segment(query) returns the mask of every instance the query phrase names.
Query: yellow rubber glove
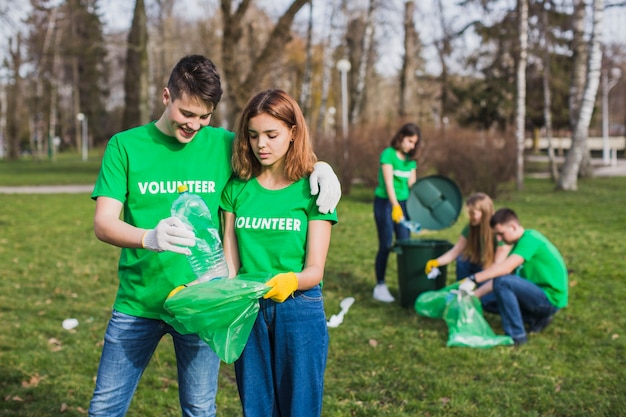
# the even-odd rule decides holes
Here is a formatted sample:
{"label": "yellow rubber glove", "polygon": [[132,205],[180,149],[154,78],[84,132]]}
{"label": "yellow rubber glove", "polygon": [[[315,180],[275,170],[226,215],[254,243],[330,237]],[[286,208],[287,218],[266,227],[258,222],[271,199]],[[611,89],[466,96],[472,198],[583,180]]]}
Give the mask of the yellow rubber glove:
{"label": "yellow rubber glove", "polygon": [[391,216],[393,221],[396,223],[398,223],[404,218],[404,214],[402,208],[399,204],[395,204],[392,208]]}
{"label": "yellow rubber glove", "polygon": [[437,259],[432,259],[428,261],[427,262],[425,268],[425,273],[428,274],[432,271],[432,269],[439,266],[439,263]]}
{"label": "yellow rubber glove", "polygon": [[292,272],[276,274],[275,276],[268,281],[265,285],[272,288],[262,297],[266,299],[270,298],[275,301],[282,303],[298,288],[298,280],[296,274]]}
{"label": "yellow rubber glove", "polygon": [[169,298],[171,297],[183,289],[187,287],[186,285],[181,285],[175,288],[168,294],[167,298]]}

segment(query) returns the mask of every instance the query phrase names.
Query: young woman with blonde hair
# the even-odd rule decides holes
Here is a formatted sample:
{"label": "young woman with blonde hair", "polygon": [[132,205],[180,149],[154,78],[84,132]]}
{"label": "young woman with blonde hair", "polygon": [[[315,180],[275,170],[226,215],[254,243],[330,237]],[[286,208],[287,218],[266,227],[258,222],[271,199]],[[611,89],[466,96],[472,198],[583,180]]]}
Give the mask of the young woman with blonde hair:
{"label": "young woman with blonde hair", "polygon": [[[449,250],[437,258],[429,260],[426,265],[425,272],[430,273],[434,267],[447,265],[456,260],[456,278],[459,280],[476,273],[506,258],[511,247],[503,242],[499,243],[490,226],[490,220],[495,211],[491,198],[486,193],[478,192],[467,197],[466,204],[469,222],[462,231],[455,245]],[[491,291],[490,285],[475,291],[479,294],[486,294]]]}

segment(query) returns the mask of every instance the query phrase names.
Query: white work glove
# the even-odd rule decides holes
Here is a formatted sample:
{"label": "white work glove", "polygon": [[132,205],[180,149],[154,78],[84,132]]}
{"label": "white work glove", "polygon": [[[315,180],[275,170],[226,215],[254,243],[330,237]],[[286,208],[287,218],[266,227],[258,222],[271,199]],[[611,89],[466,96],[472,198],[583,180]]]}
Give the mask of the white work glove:
{"label": "white work glove", "polygon": [[182,246],[195,246],[195,235],[193,231],[189,230],[185,224],[179,219],[175,217],[170,217],[160,221],[155,228],[147,231],[142,238],[142,244],[143,248],[158,252],[168,251],[186,255],[191,255],[190,249]]}
{"label": "white work glove", "polygon": [[427,274],[427,278],[430,279],[434,279],[441,275],[441,272],[438,267],[433,267],[429,273]]}
{"label": "white work glove", "polygon": [[313,172],[311,174],[309,179],[310,183],[310,190],[312,195],[316,195],[319,193],[316,203],[319,208],[320,213],[326,214],[334,211],[341,197],[341,185],[338,178],[330,165],[321,161],[316,163],[315,163]]}
{"label": "white work glove", "polygon": [[474,275],[470,275],[470,276],[461,281],[461,283],[458,289],[463,292],[467,294],[473,294],[473,290],[477,287],[476,281]]}

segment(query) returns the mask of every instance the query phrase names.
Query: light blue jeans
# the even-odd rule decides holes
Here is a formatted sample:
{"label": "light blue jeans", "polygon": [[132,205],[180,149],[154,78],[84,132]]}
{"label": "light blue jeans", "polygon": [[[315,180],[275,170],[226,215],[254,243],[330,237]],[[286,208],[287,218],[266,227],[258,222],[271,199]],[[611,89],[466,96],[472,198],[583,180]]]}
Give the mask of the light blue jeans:
{"label": "light blue jeans", "polygon": [[106,331],[104,344],[97,376],[96,385],[89,409],[89,416],[121,417],[126,414],[140,378],[162,337],[169,333],[173,338],[177,363],[180,405],[183,417],[212,417],[216,415],[215,399],[217,391],[220,360],[207,344],[196,335],[181,335],[163,321],[130,316],[114,310]]}
{"label": "light blue jeans", "polygon": [[244,351],[235,364],[237,381],[244,417],[313,417],[321,415],[324,378],[328,348],[328,333],[320,285],[306,291],[297,291],[283,303],[277,303],[271,300],[260,299],[260,310]]}
{"label": "light blue jeans", "polygon": [[528,280],[516,275],[506,275],[493,279],[493,293],[496,298],[500,315],[501,315],[503,328],[506,334],[513,338],[517,342],[523,342],[527,340],[526,332],[524,327],[524,323],[534,324],[539,320],[555,314],[558,310],[549,300],[541,288]]}

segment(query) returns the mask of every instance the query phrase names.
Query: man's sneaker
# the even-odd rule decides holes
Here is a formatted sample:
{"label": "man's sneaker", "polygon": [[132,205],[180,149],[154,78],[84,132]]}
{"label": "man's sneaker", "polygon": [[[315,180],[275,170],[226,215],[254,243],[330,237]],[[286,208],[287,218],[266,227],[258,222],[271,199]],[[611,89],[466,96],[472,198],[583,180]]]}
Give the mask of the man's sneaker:
{"label": "man's sneaker", "polygon": [[395,299],[390,293],[385,283],[382,284],[377,284],[374,289],[373,292],[373,298],[378,301],[382,302],[389,303],[393,302]]}
{"label": "man's sneaker", "polygon": [[554,318],[554,314],[552,314],[552,315],[544,317],[536,321],[529,329],[529,333],[533,334],[538,333],[545,329],[553,320]]}
{"label": "man's sneaker", "polygon": [[527,343],[527,341],[528,341],[526,336],[522,336],[524,337],[517,338],[513,338],[514,343],[513,347],[519,347]]}

